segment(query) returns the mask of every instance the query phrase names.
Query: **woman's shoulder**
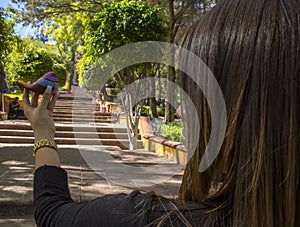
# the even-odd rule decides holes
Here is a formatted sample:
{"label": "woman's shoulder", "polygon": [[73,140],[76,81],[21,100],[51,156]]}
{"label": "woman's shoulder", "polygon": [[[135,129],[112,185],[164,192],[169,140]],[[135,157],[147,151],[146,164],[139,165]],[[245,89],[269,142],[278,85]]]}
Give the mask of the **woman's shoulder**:
{"label": "woman's shoulder", "polygon": [[174,199],[169,199],[155,194],[151,194],[151,202],[148,207],[149,211],[148,216],[150,223],[156,224],[155,225],[159,223],[163,226],[171,226],[169,225],[178,226],[202,226],[206,221],[209,216],[209,211],[214,210],[215,206],[208,204],[199,203],[191,202],[184,202]]}
{"label": "woman's shoulder", "polygon": [[[134,191],[128,194],[124,193],[106,195],[91,201],[90,206],[94,208],[91,210],[96,210],[100,213],[106,213],[106,217],[110,216],[110,219],[122,224],[129,223],[137,225],[135,226],[154,225],[162,224],[164,226],[174,225],[179,226],[185,225],[188,223],[193,226],[201,226],[207,219],[209,215],[208,211],[213,209],[213,206],[196,203],[187,202],[181,202],[173,199],[169,199],[152,193],[145,193],[138,191]],[[105,212],[109,210],[109,213]]]}

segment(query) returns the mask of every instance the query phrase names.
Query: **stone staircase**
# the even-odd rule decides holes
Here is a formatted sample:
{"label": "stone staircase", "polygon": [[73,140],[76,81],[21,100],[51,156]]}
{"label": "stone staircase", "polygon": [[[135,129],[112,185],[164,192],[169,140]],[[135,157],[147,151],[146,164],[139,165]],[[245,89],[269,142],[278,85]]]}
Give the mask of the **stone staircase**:
{"label": "stone staircase", "polygon": [[[129,146],[129,142],[126,129],[123,125],[117,124],[117,120],[113,114],[109,113],[103,113],[99,112],[99,106],[93,103],[91,99],[74,99],[70,94],[62,94],[60,98],[57,101],[53,114],[56,127],[55,141],[60,145],[96,145],[117,146],[123,149],[128,149]],[[33,144],[34,141],[33,132],[29,123],[27,120],[9,120],[7,121],[0,121],[0,143],[29,144]],[[142,149],[142,141],[138,140],[138,147]]]}

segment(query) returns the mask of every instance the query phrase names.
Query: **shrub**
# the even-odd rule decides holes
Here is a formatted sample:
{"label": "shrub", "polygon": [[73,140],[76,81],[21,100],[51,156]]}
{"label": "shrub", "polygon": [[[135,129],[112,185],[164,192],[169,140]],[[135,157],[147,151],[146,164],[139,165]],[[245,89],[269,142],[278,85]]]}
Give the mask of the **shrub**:
{"label": "shrub", "polygon": [[157,114],[160,116],[164,116],[165,114],[165,107],[162,107],[158,106],[157,109]]}
{"label": "shrub", "polygon": [[183,134],[182,136],[182,131],[183,125],[182,121],[181,121],[170,122],[172,123],[163,124],[161,127],[161,136],[170,140],[178,142],[182,142]]}
{"label": "shrub", "polygon": [[149,116],[150,108],[149,106],[143,106],[141,111],[141,115],[145,116]]}

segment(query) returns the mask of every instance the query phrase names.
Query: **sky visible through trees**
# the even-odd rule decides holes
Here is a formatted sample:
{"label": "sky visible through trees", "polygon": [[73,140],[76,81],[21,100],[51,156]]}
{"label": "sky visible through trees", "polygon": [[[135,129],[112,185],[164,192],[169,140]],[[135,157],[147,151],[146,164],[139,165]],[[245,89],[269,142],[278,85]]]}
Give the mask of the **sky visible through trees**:
{"label": "sky visible through trees", "polygon": [[[24,26],[20,23],[15,26],[15,31],[16,35],[21,36],[19,37],[35,36],[36,32],[37,34],[37,30],[36,28],[32,28],[32,26]],[[0,3],[0,7],[4,8],[4,10],[7,6],[9,4],[13,6],[17,6],[10,1],[12,0],[1,0]]]}

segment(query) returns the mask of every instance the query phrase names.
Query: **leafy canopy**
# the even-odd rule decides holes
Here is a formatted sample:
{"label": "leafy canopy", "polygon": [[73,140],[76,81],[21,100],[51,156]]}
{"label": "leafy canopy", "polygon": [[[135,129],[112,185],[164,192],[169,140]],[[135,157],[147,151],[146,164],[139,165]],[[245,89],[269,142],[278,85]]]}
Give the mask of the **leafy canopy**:
{"label": "leafy canopy", "polygon": [[75,53],[78,47],[83,44],[83,39],[85,31],[89,18],[88,14],[84,13],[73,13],[71,14],[64,14],[58,17],[51,17],[47,19],[45,24],[41,27],[41,32],[47,35],[50,39],[55,41],[62,55],[69,52]]}
{"label": "leafy canopy", "polygon": [[88,87],[92,80],[85,73],[90,66],[104,54],[114,49],[127,44],[144,41],[166,41],[168,34],[168,23],[163,8],[156,6],[152,6],[145,2],[141,1],[130,1],[125,0],[121,1],[114,1],[111,3],[107,3],[103,4],[103,10],[100,12],[95,14],[93,18],[88,25],[86,37],[86,50],[78,65],[80,80],[80,85]]}
{"label": "leafy canopy", "polygon": [[12,0],[12,2],[18,4],[22,9],[20,12],[22,20],[25,25],[31,24],[35,26],[39,26],[43,24],[43,22],[50,18],[57,17],[57,18],[63,15],[66,15],[74,13],[90,12],[91,13],[100,12],[102,3],[105,0],[83,0],[85,1],[79,0]]}
{"label": "leafy canopy", "polygon": [[64,65],[59,57],[58,52],[53,45],[46,45],[38,41],[30,39],[23,39],[21,45],[15,46],[9,56],[9,61],[7,65],[7,76],[9,79],[9,85],[13,82],[20,80],[33,82],[39,78],[48,71],[52,71],[57,72],[61,85],[65,82],[66,69]]}
{"label": "leafy canopy", "polygon": [[6,20],[5,17],[5,13],[4,9],[0,7],[0,65],[2,62],[2,65],[7,58],[7,56],[11,50],[12,44],[16,39],[14,35],[13,36],[14,29],[13,31],[14,22],[9,20]]}
{"label": "leafy canopy", "polygon": [[111,3],[104,3],[102,11],[96,14],[89,24],[87,38],[88,43],[91,44],[94,49],[100,56],[116,48],[130,43],[144,41],[161,41],[166,39],[166,32],[168,29],[167,24],[167,20],[164,16],[164,10],[157,6],[153,6],[153,7],[146,3],[141,1],[126,1],[114,1]]}

